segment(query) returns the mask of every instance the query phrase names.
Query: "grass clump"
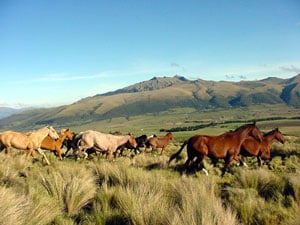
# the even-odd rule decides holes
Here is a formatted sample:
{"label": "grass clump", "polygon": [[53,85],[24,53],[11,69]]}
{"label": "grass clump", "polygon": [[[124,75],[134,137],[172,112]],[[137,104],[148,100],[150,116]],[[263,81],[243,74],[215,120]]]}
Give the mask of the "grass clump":
{"label": "grass clump", "polygon": [[51,172],[50,174],[45,175],[41,175],[41,182],[47,193],[56,200],[58,205],[69,215],[74,215],[78,213],[80,209],[89,204],[91,200],[95,196],[97,188],[94,175],[83,170],[78,168],[71,168],[63,167],[59,169],[61,170]]}
{"label": "grass clump", "polygon": [[26,217],[23,216],[28,214],[30,210],[30,203],[28,199],[23,195],[19,195],[15,193],[15,191],[9,188],[1,187],[0,188],[0,210],[1,214],[0,219],[0,224],[10,224],[19,225],[24,224]]}

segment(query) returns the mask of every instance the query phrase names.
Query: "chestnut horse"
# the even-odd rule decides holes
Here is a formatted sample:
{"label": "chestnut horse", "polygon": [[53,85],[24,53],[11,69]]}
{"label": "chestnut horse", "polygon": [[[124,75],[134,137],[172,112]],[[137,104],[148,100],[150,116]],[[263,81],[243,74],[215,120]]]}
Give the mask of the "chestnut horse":
{"label": "chestnut horse", "polygon": [[263,139],[262,142],[257,141],[256,139],[252,137],[248,137],[242,144],[241,148],[240,153],[242,159],[240,161],[242,164],[246,166],[244,162],[243,158],[249,156],[256,156],[257,158],[258,164],[260,168],[261,164],[261,159],[266,160],[270,160],[271,156],[270,155],[271,150],[271,146],[275,140],[276,140],[283,144],[285,140],[285,139],[284,135],[280,132],[278,128],[275,129],[263,135]]}
{"label": "chestnut horse", "polygon": [[46,136],[43,140],[41,144],[41,148],[44,149],[56,152],[59,158],[62,160],[61,149],[63,141],[67,138],[72,141],[73,139],[73,134],[69,128],[66,129],[61,132],[61,133],[60,137],[56,140],[55,140],[49,136]]}
{"label": "chestnut horse", "polygon": [[93,148],[95,151],[100,152],[104,152],[106,153],[106,157],[109,161],[110,160],[113,153],[115,153],[118,147],[125,144],[125,143],[129,143],[132,147],[136,148],[137,147],[137,143],[133,135],[134,134],[122,135],[115,135],[102,133],[97,131],[89,130],[84,132],[83,132],[80,139],[78,143],[78,154],[79,156],[83,154],[84,154],[86,159],[88,157],[87,150]]}
{"label": "chestnut horse", "polygon": [[42,155],[48,165],[50,164],[46,156],[40,148],[42,140],[48,135],[52,137],[53,139],[57,139],[59,137],[57,133],[52,126],[47,126],[45,127],[40,129],[34,132],[30,133],[23,133],[11,131],[5,131],[1,133],[0,134],[0,140],[2,147],[1,145],[2,150],[4,147],[7,154],[9,150],[12,147],[26,151],[26,157],[28,158],[29,154],[33,155],[34,150],[38,151],[38,153]]}
{"label": "chestnut horse", "polygon": [[161,148],[161,155],[168,144],[170,140],[173,140],[173,134],[170,132],[163,137],[153,137],[149,138],[145,144],[146,144],[145,150],[151,146],[152,151],[158,149],[156,148]]}
{"label": "chestnut horse", "polygon": [[255,123],[251,124],[246,124],[236,129],[237,130],[227,132],[218,136],[200,135],[196,135],[190,138],[184,142],[179,151],[175,153],[171,156],[169,160],[169,165],[173,159],[178,158],[186,144],[187,146],[187,150],[188,158],[185,163],[185,167],[187,172],[193,162],[194,158],[197,158],[196,162],[197,168],[202,168],[204,172],[208,175],[203,163],[204,158],[207,156],[212,159],[225,159],[225,164],[222,170],[222,177],[228,169],[233,159],[238,158],[238,153],[239,155],[241,145],[247,137],[252,136],[258,140],[262,142],[262,135]]}

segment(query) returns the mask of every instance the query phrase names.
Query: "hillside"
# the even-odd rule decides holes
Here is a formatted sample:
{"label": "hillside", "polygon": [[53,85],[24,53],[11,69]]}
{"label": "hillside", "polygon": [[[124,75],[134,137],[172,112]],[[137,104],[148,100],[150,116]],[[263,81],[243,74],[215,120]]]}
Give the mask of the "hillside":
{"label": "hillside", "polygon": [[48,109],[36,109],[30,110],[13,115],[0,120],[0,130],[13,129],[17,130],[30,129],[46,124],[51,124],[55,126],[74,126],[87,123],[121,117],[127,118],[140,115],[150,114],[157,115],[162,112],[167,111],[171,111],[177,108],[189,108],[195,111],[218,109],[222,108],[226,109],[238,107],[248,107],[252,105],[263,104],[282,104],[294,107],[300,107],[300,74],[292,78],[288,79],[271,78],[255,81],[230,82],[224,81],[217,82],[198,79],[199,80],[189,80],[183,77],[178,76],[170,77],[155,77],[150,80],[141,82],[115,91],[82,99],[72,104]]}
{"label": "hillside", "polygon": [[7,117],[14,114],[18,112],[21,112],[27,110],[28,108],[27,109],[25,108],[17,109],[9,107],[0,107],[0,119],[3,118]]}

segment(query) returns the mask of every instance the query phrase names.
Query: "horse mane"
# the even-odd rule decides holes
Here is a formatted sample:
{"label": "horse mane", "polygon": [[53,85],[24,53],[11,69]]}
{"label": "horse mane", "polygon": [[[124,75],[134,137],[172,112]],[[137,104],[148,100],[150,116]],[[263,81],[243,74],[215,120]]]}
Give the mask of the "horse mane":
{"label": "horse mane", "polygon": [[268,136],[280,130],[277,128],[274,129],[268,132],[263,134],[264,137]]}
{"label": "horse mane", "polygon": [[245,127],[250,126],[255,126],[256,124],[255,120],[253,123],[249,124],[245,124],[237,128],[233,131],[229,131],[231,132],[235,132],[245,129]]}

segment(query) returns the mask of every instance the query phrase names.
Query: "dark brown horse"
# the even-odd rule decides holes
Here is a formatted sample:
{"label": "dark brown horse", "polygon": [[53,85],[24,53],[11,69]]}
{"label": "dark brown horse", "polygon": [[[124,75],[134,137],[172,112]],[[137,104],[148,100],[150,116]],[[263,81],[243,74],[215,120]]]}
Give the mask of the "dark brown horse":
{"label": "dark brown horse", "polygon": [[152,137],[148,139],[146,143],[146,147],[145,150],[150,147],[151,147],[152,151],[158,149],[156,148],[161,148],[161,155],[168,144],[170,140],[173,140],[173,134],[170,132],[165,135],[166,136],[160,137]]}
{"label": "dark brown horse", "polygon": [[222,177],[228,169],[232,160],[238,158],[239,153],[241,145],[247,137],[252,136],[258,140],[262,142],[262,135],[255,123],[251,124],[246,124],[236,129],[237,130],[227,132],[218,136],[200,135],[196,135],[184,142],[179,151],[175,153],[171,156],[169,160],[169,165],[171,161],[179,156],[186,144],[187,146],[187,150],[188,158],[185,163],[185,167],[187,171],[193,163],[194,159],[197,158],[196,162],[195,162],[198,168],[202,168],[205,173],[208,174],[204,166],[203,161],[206,156],[212,159],[224,159],[225,163],[224,167],[222,171]]}
{"label": "dark brown horse", "polygon": [[271,153],[271,146],[275,140],[279,141],[283,144],[285,140],[285,139],[284,135],[280,132],[278,128],[275,129],[263,135],[263,139],[262,142],[257,141],[256,139],[252,137],[248,137],[242,144],[241,148],[240,153],[242,159],[239,161],[245,165],[243,158],[249,156],[255,156],[257,157],[258,165],[261,166],[261,159],[266,160],[270,160],[271,158],[270,151]]}

